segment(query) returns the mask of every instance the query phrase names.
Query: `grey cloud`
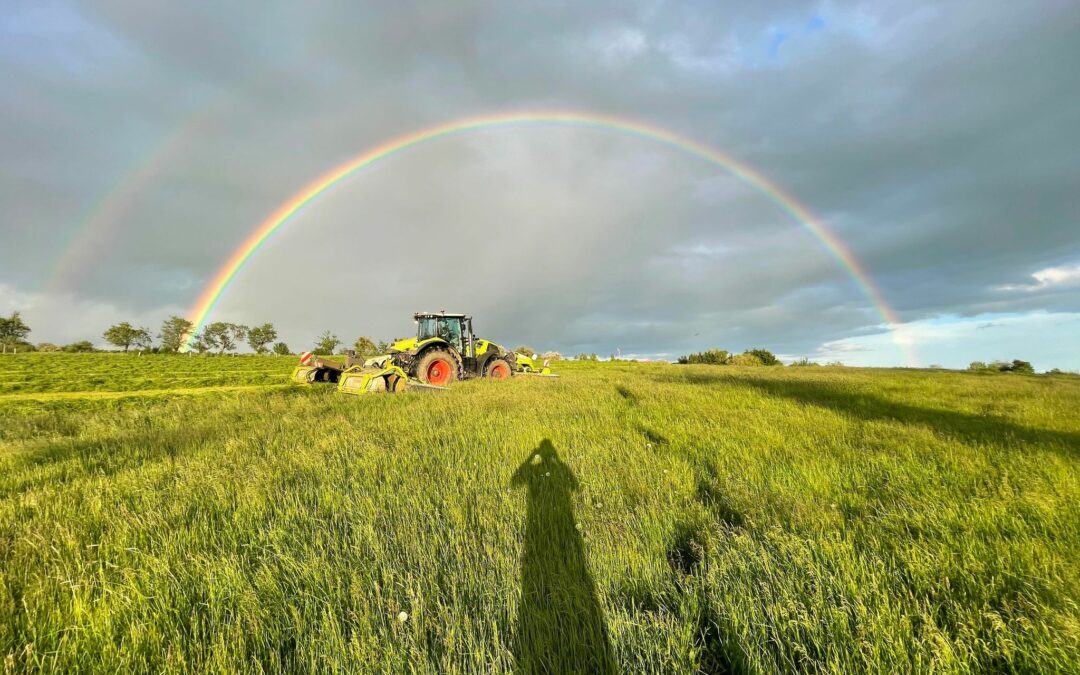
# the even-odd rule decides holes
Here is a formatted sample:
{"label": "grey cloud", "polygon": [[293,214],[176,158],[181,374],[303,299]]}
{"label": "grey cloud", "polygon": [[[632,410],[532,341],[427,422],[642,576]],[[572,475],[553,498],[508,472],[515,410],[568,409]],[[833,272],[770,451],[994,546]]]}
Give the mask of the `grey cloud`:
{"label": "grey cloud", "polygon": [[[91,5],[19,3],[0,23],[0,50],[0,138],[0,238],[0,281],[35,299],[60,254],[96,207],[143,166],[158,162],[100,237],[81,240],[80,268],[65,289],[75,300],[149,315],[188,305],[233,248],[278,204],[314,177],[350,156],[401,133],[472,113],[549,107],[591,110],[652,121],[727,150],[784,186],[847,242],[906,321],[946,314],[1078,309],[1080,289],[1008,294],[1000,286],[1027,282],[1034,271],[1080,259],[1078,192],[1080,89],[1071,71],[1080,58],[1076,4],[902,3],[597,3],[551,4],[329,2],[271,8],[264,3],[154,3],[112,0]],[[812,353],[821,344],[878,330],[881,319],[835,261],[780,209],[715,167],[656,145],[598,130],[537,129],[484,132],[414,148],[343,183],[281,230],[237,279],[218,311],[238,321],[274,320],[289,341],[303,343],[323,329],[388,336],[408,330],[411,310],[465,308],[494,338],[579,351],[652,353],[763,345],[788,353]]]}

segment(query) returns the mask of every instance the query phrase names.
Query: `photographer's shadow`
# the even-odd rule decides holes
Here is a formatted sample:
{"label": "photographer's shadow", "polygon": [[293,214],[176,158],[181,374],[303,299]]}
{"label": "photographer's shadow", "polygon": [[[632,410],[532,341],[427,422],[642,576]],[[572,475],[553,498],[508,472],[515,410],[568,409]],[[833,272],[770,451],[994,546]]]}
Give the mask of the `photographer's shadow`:
{"label": "photographer's shadow", "polygon": [[552,443],[545,439],[515,472],[510,485],[527,487],[528,507],[524,546],[522,554],[521,597],[514,648],[518,671],[527,673],[600,672],[616,672],[615,662],[603,614],[587,564],[582,537],[574,516],[571,493],[580,487],[570,468],[561,461]]}

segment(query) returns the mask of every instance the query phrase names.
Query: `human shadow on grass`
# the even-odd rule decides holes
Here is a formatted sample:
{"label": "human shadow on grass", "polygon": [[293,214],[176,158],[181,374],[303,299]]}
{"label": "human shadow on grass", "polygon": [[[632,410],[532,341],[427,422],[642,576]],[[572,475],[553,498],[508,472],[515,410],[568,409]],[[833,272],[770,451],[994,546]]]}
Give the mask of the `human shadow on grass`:
{"label": "human shadow on grass", "polygon": [[526,488],[528,501],[524,545],[521,560],[521,595],[514,649],[518,671],[525,673],[616,673],[615,661],[603,613],[587,563],[582,537],[577,528],[571,496],[580,486],[570,468],[560,458],[552,443],[545,439],[526,459],[513,475],[511,486]]}
{"label": "human shadow on grass", "polygon": [[996,443],[1011,440],[1033,445],[1048,446],[1073,455],[1080,453],[1080,433],[1055,430],[1036,429],[1017,424],[1001,417],[979,415],[940,408],[932,408],[912,405],[881,397],[868,392],[849,389],[822,382],[779,380],[741,376],[724,376],[716,381],[755,388],[771,396],[787,398],[805,404],[829,408],[838,412],[868,420],[893,420],[927,427],[942,435],[953,436],[970,443]]}

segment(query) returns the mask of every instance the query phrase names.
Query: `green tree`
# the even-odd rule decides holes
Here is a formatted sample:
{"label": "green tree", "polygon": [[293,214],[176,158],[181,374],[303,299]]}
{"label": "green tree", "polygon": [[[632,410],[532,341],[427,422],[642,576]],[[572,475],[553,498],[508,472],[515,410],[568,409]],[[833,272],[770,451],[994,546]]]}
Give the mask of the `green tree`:
{"label": "green tree", "polygon": [[202,332],[193,339],[190,343],[190,348],[199,354],[204,354],[217,346],[208,341],[208,338],[205,327]]}
{"label": "green tree", "polygon": [[376,355],[380,353],[375,343],[369,338],[365,336],[360,336],[355,340],[353,347],[358,357],[366,359]]}
{"label": "green tree", "polygon": [[729,364],[732,357],[730,353],[725,350],[713,348],[700,353],[691,354],[687,356],[678,357],[677,362],[681,364],[723,365]]}
{"label": "green tree", "polygon": [[1017,359],[1014,359],[1009,365],[1009,372],[1024,374],[1034,374],[1035,370],[1030,362]]}
{"label": "green tree", "polygon": [[242,340],[247,336],[248,330],[246,326],[224,322],[214,322],[209,324],[203,329],[202,338],[207,344],[209,349],[217,349],[219,354],[236,349],[238,342]]}
{"label": "green tree", "polygon": [[4,317],[0,316],[0,343],[5,351],[10,347],[18,347],[23,345],[31,331],[29,327],[22,319],[19,312],[15,311],[8,317]]}
{"label": "green tree", "polygon": [[89,340],[84,340],[66,345],[63,349],[64,352],[75,353],[88,353],[94,351],[94,346]]}
{"label": "green tree", "polygon": [[327,330],[316,339],[315,353],[326,355],[333,354],[335,349],[341,342],[338,337]]}
{"label": "green tree", "polygon": [[782,365],[781,361],[770,351],[762,348],[756,348],[745,351],[744,354],[752,355],[758,358],[763,365],[769,366]]}
{"label": "green tree", "polygon": [[589,360],[595,362],[599,360],[598,355],[594,352],[589,355]]}
{"label": "green tree", "polygon": [[125,353],[132,347],[143,349],[149,347],[151,340],[151,335],[148,329],[144,328],[137,328],[133,326],[128,322],[122,322],[108,328],[103,335],[104,339],[108,342],[118,347],[122,347]]}
{"label": "green tree", "polygon": [[265,323],[261,325],[251,327],[247,332],[247,342],[256,354],[262,354],[268,351],[267,345],[277,339],[277,335],[276,331],[271,323]]}
{"label": "green tree", "polygon": [[990,366],[989,366],[984,362],[978,361],[974,361],[969,364],[968,369],[970,371],[977,372],[981,372],[991,370]]}
{"label": "green tree", "polygon": [[380,340],[377,344],[377,354],[387,354],[390,350],[390,343]]}
{"label": "green tree", "polygon": [[37,352],[55,352],[60,351],[61,348],[57,345],[52,343],[44,342],[38,344],[36,348]]}
{"label": "green tree", "polygon": [[195,329],[195,325],[190,321],[183,317],[177,315],[173,315],[163,322],[158,337],[161,342],[161,347],[162,351],[171,352],[178,352],[184,344],[185,340]]}
{"label": "green tree", "polygon": [[537,353],[534,349],[528,346],[524,345],[520,345],[514,349],[514,353],[522,353],[527,355],[531,357]]}
{"label": "green tree", "polygon": [[277,342],[273,347],[273,352],[278,355],[286,356],[291,354],[290,350],[286,343],[282,342]]}
{"label": "green tree", "polygon": [[744,352],[744,353],[733,356],[730,361],[731,365],[740,366],[760,366],[764,365],[761,359],[755,354],[748,352]]}

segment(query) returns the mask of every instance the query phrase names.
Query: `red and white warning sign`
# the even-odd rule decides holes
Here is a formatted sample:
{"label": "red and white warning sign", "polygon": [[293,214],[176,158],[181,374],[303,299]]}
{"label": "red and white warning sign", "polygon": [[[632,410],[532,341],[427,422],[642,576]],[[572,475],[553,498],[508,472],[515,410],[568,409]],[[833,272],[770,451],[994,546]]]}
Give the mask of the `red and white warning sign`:
{"label": "red and white warning sign", "polygon": [[300,364],[305,366],[310,365],[313,357],[313,353],[309,351],[300,353]]}

